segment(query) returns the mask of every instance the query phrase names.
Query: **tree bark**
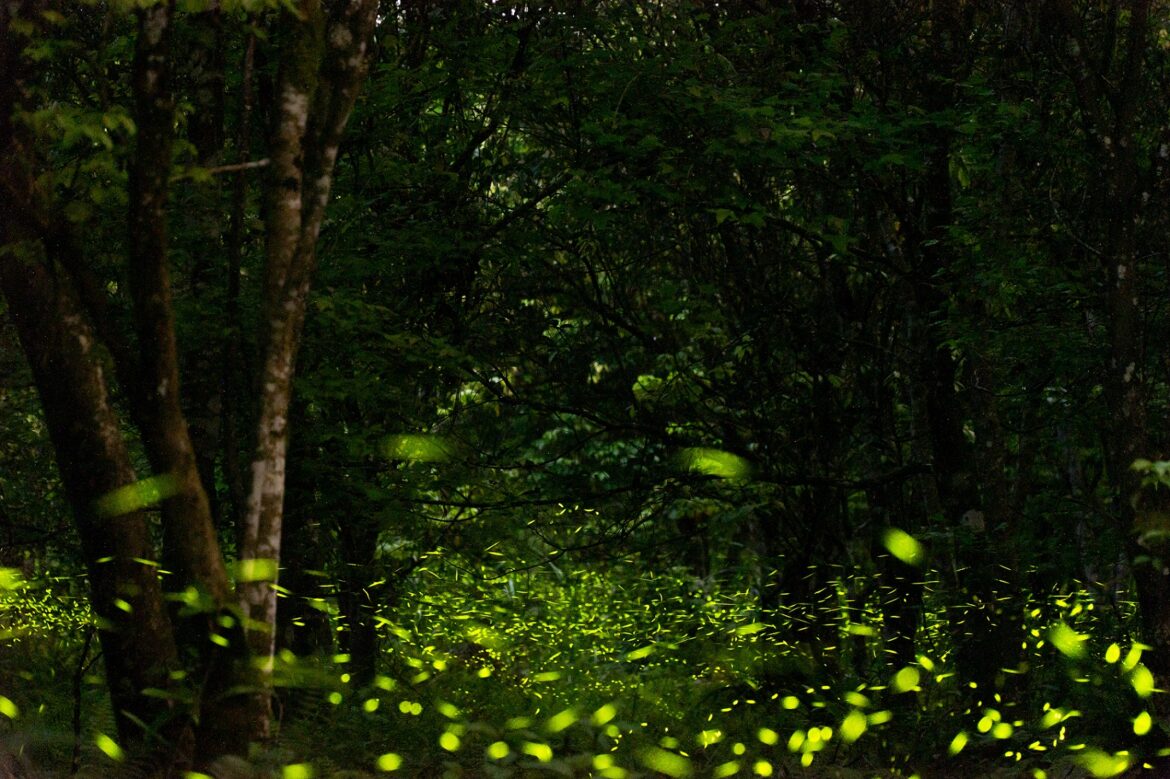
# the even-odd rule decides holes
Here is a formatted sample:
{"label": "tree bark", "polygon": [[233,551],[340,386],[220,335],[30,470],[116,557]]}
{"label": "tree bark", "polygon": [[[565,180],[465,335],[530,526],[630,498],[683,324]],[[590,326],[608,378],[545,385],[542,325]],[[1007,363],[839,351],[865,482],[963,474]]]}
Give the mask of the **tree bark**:
{"label": "tree bark", "polygon": [[[17,38],[10,28],[14,13],[31,17],[35,3],[0,8],[0,67],[6,75],[0,88],[0,213],[0,242],[11,250],[0,255],[0,287],[36,383],[66,494],[81,540],[119,739],[132,757],[154,751],[154,758],[182,765],[190,756],[193,734],[187,708],[170,674],[180,666],[157,572],[156,554],[141,506],[100,510],[98,500],[135,483],[136,477],[110,397],[97,335],[87,318],[82,299],[66,270],[53,261],[53,248],[63,245],[48,235],[52,220],[43,212],[44,197],[35,184],[30,146],[11,120],[23,97],[22,80],[26,72]],[[157,754],[160,736],[166,755]]]}
{"label": "tree bark", "polygon": [[[85,264],[83,247],[37,178],[41,164],[31,140],[22,137],[12,118],[26,99],[25,33],[13,28],[41,24],[36,2],[0,6],[0,211],[0,233],[7,250],[0,258],[0,284],[36,378],[66,489],[83,542],[121,739],[128,748],[147,743],[140,722],[173,751],[150,758],[156,766],[180,767],[207,764],[222,753],[246,753],[249,737],[267,735],[276,596],[268,581],[243,583],[237,594],[247,623],[235,620],[233,595],[180,399],[179,362],[168,254],[167,211],[174,115],[171,90],[173,1],[140,8],[132,76],[136,133],[129,168],[127,256],[136,343],[131,347],[110,324],[104,285]],[[264,320],[266,325],[256,459],[240,557],[278,561],[290,382],[339,141],[366,70],[377,4],[372,0],[332,3],[327,12],[310,0],[283,18],[287,29],[273,155]],[[206,605],[200,613],[177,624],[166,611],[150,535],[138,503],[100,515],[113,490],[135,483],[127,444],[109,398],[98,342],[106,347],[155,475],[167,486],[161,499],[164,567],[173,572],[166,589],[196,595]],[[198,681],[190,699],[150,694],[151,690],[173,691],[172,670]],[[225,632],[241,638],[222,652],[209,639]],[[245,652],[250,646],[262,661],[258,678]],[[240,695],[248,683],[258,685],[259,695]],[[188,652],[197,658],[195,668],[182,666]]]}
{"label": "tree bark", "polygon": [[[169,745],[166,762],[183,764],[190,756],[193,726],[169,673],[179,668],[178,655],[163,600],[150,533],[141,509],[103,516],[95,504],[100,498],[137,481],[116,415],[111,405],[95,338],[67,281],[34,257],[19,258],[10,255],[0,260],[0,285],[34,376],[68,500],[72,507],[90,582],[91,602],[98,624],[119,741],[132,757],[157,748],[156,735]],[[148,695],[149,690],[170,692],[174,697]],[[32,244],[26,243],[29,255],[35,252]]]}
{"label": "tree bark", "polygon": [[[340,140],[368,66],[367,57],[378,4],[373,0],[352,0],[324,9],[314,0],[298,3],[298,16],[285,15],[287,41],[278,78],[276,115],[270,149],[270,194],[266,216],[265,281],[260,404],[249,495],[242,530],[241,559],[279,561],[292,382],[313,269],[316,263],[316,244],[328,200]],[[276,618],[275,581],[253,581],[240,583],[239,598],[249,626],[248,640],[260,672],[260,713],[253,728],[255,737],[267,737]]]}
{"label": "tree bark", "polygon": [[166,207],[170,175],[173,115],[173,101],[169,88],[171,5],[163,2],[141,11],[133,74],[137,144],[129,173],[129,275],[138,341],[140,386],[135,398],[147,454],[156,473],[169,475],[176,485],[175,495],[163,502],[164,563],[178,574],[178,588],[194,585],[205,590],[218,605],[228,602],[230,587],[211,517],[210,507],[196,464],[196,458],[180,403],[179,365],[169,267]]}

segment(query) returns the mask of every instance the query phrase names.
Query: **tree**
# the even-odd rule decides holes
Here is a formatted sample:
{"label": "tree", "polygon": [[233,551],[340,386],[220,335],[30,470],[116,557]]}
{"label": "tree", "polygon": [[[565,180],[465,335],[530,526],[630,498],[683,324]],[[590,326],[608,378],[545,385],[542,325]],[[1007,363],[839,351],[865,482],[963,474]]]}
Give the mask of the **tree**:
{"label": "tree", "polygon": [[[120,328],[118,279],[106,280],[82,235],[93,192],[73,187],[64,170],[70,136],[44,133],[37,120],[58,118],[43,102],[70,96],[83,104],[110,84],[84,83],[63,93],[59,69],[34,67],[33,59],[54,47],[69,51],[66,18],[46,3],[28,1],[0,10],[0,58],[7,76],[0,94],[0,203],[5,213],[0,285],[33,373],[88,566],[120,739],[158,764],[205,763],[220,754],[245,752],[248,739],[267,735],[282,511],[292,379],[320,232],[342,134],[368,67],[377,3],[370,0],[321,4],[309,0],[265,16],[278,40],[276,82],[263,108],[273,119],[268,148],[261,346],[255,398],[258,408],[250,493],[241,525],[235,590],[221,549],[181,401],[168,220],[168,199],[174,175],[175,105],[176,28],[206,22],[209,16],[177,14],[173,3],[159,3],[105,20],[133,40],[132,66],[96,115],[79,110],[72,128],[91,138],[111,135],[99,121],[123,116],[121,138],[102,143],[115,160],[84,150],[104,187],[123,187],[127,228],[121,246],[131,302],[128,328]],[[145,510],[157,502],[162,514],[162,552],[157,556]],[[132,463],[132,449],[140,443],[154,475],[139,481]],[[248,18],[212,7],[205,13],[218,22],[252,22]],[[132,443],[119,418],[124,407],[139,434]],[[127,173],[122,181],[116,158],[125,158]],[[156,559],[172,574],[160,580]],[[119,97],[133,103],[129,110],[113,104]]]}

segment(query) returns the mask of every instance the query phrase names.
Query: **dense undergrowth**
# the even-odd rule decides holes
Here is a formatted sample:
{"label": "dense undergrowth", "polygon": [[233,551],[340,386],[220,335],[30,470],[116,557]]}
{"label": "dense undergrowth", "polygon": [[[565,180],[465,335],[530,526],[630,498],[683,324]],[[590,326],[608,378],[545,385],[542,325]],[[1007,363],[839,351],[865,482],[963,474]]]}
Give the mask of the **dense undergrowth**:
{"label": "dense undergrowth", "polygon": [[[954,672],[946,603],[932,602],[928,585],[914,663],[891,663],[875,604],[858,601],[859,581],[842,578],[836,583],[838,610],[824,616],[838,642],[814,647],[789,641],[794,632],[783,615],[759,613],[755,593],[712,579],[696,579],[679,570],[667,575],[637,574],[632,567],[565,571],[549,567],[505,576],[422,568],[412,577],[397,606],[379,615],[384,649],[375,684],[355,690],[344,654],[296,659],[286,652],[278,669],[280,723],[276,741],[253,756],[253,765],[273,776],[298,777],[398,773],[411,776],[939,776],[1113,776],[1155,760],[1161,747],[1152,678],[1141,662],[1142,646],[1130,639],[1134,609],[1129,601],[1105,602],[1076,587],[1035,597],[1021,609],[1020,666],[1005,671],[999,690],[975,691]],[[96,776],[116,772],[119,753],[79,579],[49,579],[7,589],[0,624],[0,745],[42,771],[66,776],[73,767]],[[344,631],[329,600],[324,601],[335,631]]]}

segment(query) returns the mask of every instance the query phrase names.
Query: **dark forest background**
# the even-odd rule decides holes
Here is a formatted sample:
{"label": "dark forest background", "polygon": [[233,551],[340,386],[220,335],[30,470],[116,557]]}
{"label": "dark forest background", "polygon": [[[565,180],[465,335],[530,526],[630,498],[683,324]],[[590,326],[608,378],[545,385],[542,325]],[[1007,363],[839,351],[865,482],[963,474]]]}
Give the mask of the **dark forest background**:
{"label": "dark forest background", "polygon": [[1170,351],[1170,5],[1152,0],[667,2],[510,1],[60,3],[20,0],[0,8],[0,645],[0,772],[303,777],[381,771],[454,776],[1066,776],[1170,771],[1170,558]]}

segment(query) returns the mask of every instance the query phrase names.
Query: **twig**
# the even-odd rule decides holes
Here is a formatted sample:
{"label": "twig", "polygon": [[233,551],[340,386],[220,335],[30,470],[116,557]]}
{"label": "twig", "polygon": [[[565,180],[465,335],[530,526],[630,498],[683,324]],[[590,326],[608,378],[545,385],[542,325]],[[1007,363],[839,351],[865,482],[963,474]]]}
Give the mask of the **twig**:
{"label": "twig", "polygon": [[243,171],[267,167],[270,163],[269,157],[257,160],[228,164],[207,168],[192,167],[180,170],[174,173],[169,182],[173,183],[198,176],[210,176]]}
{"label": "twig", "polygon": [[257,160],[223,165],[206,169],[206,172],[211,175],[215,175],[252,169],[266,167],[271,163],[267,157]]}

